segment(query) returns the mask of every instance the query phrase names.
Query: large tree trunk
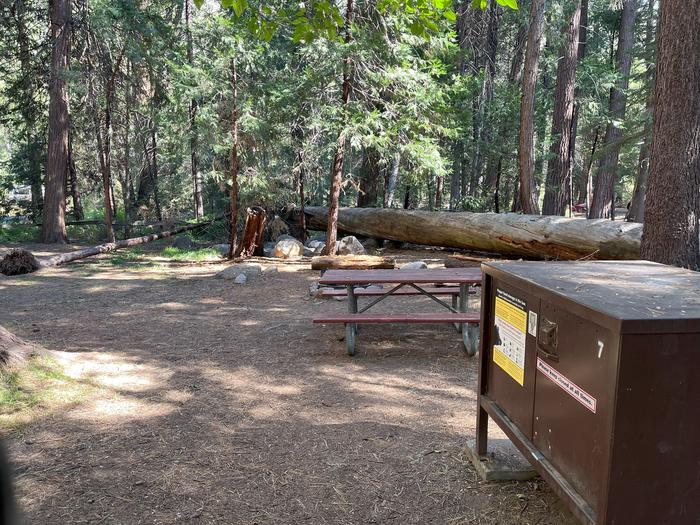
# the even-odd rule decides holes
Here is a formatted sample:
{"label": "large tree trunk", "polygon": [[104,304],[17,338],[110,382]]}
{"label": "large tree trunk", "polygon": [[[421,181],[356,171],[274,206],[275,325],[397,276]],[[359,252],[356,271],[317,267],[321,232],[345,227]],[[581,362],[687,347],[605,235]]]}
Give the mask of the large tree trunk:
{"label": "large tree trunk", "polygon": [[357,207],[375,207],[378,201],[380,170],[380,159],[379,154],[376,148],[368,147],[363,152],[361,174],[357,202]]}
{"label": "large tree trunk", "polygon": [[67,243],[67,236],[65,222],[65,183],[68,170],[69,116],[69,93],[65,77],[69,64],[69,58],[71,23],[71,0],[52,0],[51,5],[51,39],[52,45],[49,93],[48,144],[45,183],[45,191],[43,207],[42,242],[49,243]]}
{"label": "large tree trunk", "polygon": [[644,258],[659,262],[699,270],[700,266],[698,215],[700,180],[700,83],[700,32],[697,27],[700,16],[700,0],[663,0],[660,5],[659,37],[651,161],[646,200],[646,216],[641,254]]}
{"label": "large tree trunk", "polygon": [[[486,251],[535,258],[577,259],[584,257],[600,259],[639,259],[639,246],[642,230],[642,224],[547,216],[487,213],[406,211],[393,209],[343,208],[339,212],[338,226],[341,230],[365,236],[419,244]],[[325,227],[326,209],[321,207],[306,207],[310,227],[319,229]]]}
{"label": "large tree trunk", "polygon": [[550,159],[548,164],[542,213],[546,215],[564,215],[569,196],[572,156],[571,142],[576,69],[579,44],[579,36],[581,16],[581,5],[580,1],[574,4],[570,22],[562,31],[563,41],[558,58],[557,76],[553,114],[552,131],[553,140],[550,151]]}
{"label": "large tree trunk", "polygon": [[[198,102],[195,98],[191,98],[188,110],[188,115],[190,138],[191,173],[193,184],[194,213],[196,218],[201,218],[204,214],[204,209],[202,191],[202,180],[199,168],[198,141],[198,132],[196,124],[196,117],[198,106]],[[187,60],[189,65],[193,66],[193,44],[192,35],[190,27],[190,0],[185,0],[184,5],[186,38],[187,44]]]}
{"label": "large tree trunk", "polygon": [[628,88],[634,42],[634,28],[638,4],[638,0],[623,0],[623,6],[616,58],[619,77],[615,87],[611,89],[609,108],[609,119],[603,143],[605,153],[600,162],[594,185],[593,200],[588,214],[589,218],[599,218],[608,217],[613,218],[614,208],[616,173],[619,157],[622,132],[616,123],[624,119],[626,111],[626,92]]}
{"label": "large tree trunk", "polygon": [[535,160],[534,125],[536,86],[541,43],[543,31],[544,20],[545,0],[532,0],[530,16],[530,24],[528,36],[522,84],[522,93],[520,115],[519,157],[520,203],[523,213],[530,214],[539,214],[538,198],[534,175],[535,171]]}
{"label": "large tree trunk", "polygon": [[[345,127],[347,123],[347,109],[350,97],[351,85],[351,64],[347,49],[343,64],[342,101],[342,129],[337,138],[336,145],[336,150],[332,164],[331,173],[331,183],[329,193],[329,199],[326,242],[322,255],[334,255],[336,251],[337,231],[337,221],[344,163],[345,147]],[[351,28],[353,17],[353,0],[347,0],[345,18],[345,44],[350,43],[352,39]]]}

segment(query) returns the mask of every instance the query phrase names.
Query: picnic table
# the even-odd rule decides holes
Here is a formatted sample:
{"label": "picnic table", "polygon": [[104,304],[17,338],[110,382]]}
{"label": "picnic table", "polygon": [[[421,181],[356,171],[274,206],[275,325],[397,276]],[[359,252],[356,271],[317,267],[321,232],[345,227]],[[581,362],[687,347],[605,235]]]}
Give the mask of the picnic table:
{"label": "picnic table", "polygon": [[[359,324],[372,323],[422,323],[431,324],[442,323],[453,324],[462,335],[464,345],[468,355],[472,356],[476,354],[478,341],[478,325],[480,318],[478,304],[470,308],[470,288],[481,283],[482,275],[480,268],[442,268],[436,269],[402,270],[328,270],[322,276],[318,284],[333,286],[345,286],[345,290],[329,289],[323,291],[324,296],[347,295],[348,303],[348,314],[325,314],[313,318],[313,323],[344,323],[346,328],[346,342],[348,354],[354,355]],[[367,313],[371,308],[390,296],[426,296],[445,309],[440,312],[429,312],[392,314],[382,313]],[[358,297],[375,297],[372,301],[361,308],[358,307]],[[387,288],[364,288],[369,285],[391,285]],[[450,305],[439,296],[451,296],[452,300]]]}

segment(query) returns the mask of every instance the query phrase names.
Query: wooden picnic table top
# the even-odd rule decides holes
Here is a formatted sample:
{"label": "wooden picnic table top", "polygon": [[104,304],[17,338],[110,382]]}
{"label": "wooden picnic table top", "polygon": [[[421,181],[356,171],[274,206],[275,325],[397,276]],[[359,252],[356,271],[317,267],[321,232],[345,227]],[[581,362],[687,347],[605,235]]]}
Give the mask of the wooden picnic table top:
{"label": "wooden picnic table top", "polygon": [[438,283],[475,284],[481,283],[482,273],[480,268],[439,268],[435,269],[405,270],[368,269],[364,270],[327,270],[320,279],[318,283],[326,285],[349,285],[361,283],[373,284],[378,283],[409,284]]}

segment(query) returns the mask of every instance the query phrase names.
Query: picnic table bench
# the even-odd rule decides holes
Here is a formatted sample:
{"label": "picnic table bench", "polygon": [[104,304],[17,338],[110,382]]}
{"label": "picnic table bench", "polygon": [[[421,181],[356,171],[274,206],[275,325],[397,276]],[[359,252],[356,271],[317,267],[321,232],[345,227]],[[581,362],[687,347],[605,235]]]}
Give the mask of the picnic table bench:
{"label": "picnic table bench", "polygon": [[[428,324],[451,323],[462,333],[463,343],[469,356],[475,355],[477,348],[477,329],[480,318],[478,308],[469,308],[470,288],[481,283],[481,270],[477,268],[448,268],[442,269],[400,270],[330,270],[324,273],[319,282],[320,285],[345,286],[345,290],[339,289],[327,289],[322,291],[322,296],[348,296],[348,313],[319,315],[313,319],[313,323],[344,323],[346,328],[346,345],[349,356],[355,354],[357,332],[359,324],[410,323],[423,323]],[[444,312],[396,313],[367,313],[368,310],[389,296],[420,296],[428,297],[448,311]],[[375,297],[370,303],[359,309],[358,302],[359,297]],[[364,288],[360,287],[374,284],[393,285],[388,288]],[[448,304],[437,296],[452,296],[452,304]]]}

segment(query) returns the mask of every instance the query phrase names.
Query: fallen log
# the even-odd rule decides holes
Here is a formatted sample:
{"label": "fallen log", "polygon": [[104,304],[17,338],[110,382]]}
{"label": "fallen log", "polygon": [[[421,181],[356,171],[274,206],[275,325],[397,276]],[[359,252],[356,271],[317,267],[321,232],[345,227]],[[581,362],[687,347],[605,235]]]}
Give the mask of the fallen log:
{"label": "fallen log", "polygon": [[[38,267],[33,267],[30,265],[25,265],[26,270],[18,272],[16,271],[11,275],[17,275],[23,273],[30,273],[41,268],[51,267],[71,262],[88,257],[154,241],[163,238],[171,237],[187,231],[198,229],[209,225],[222,218],[218,218],[209,222],[189,225],[173,230],[118,241],[85,248],[45,258],[38,258]],[[16,250],[7,256],[19,257],[21,255],[25,255],[28,259],[34,257],[31,253],[25,250]],[[14,269],[17,265],[13,265]]]}
{"label": "fallen log", "polygon": [[447,268],[481,267],[480,266],[483,262],[487,262],[491,260],[494,260],[493,257],[475,257],[459,254],[454,254],[449,256],[444,262],[444,266]]}
{"label": "fallen log", "polygon": [[311,270],[346,269],[395,269],[395,259],[385,257],[361,255],[356,256],[316,256],[312,258],[311,265]]}
{"label": "fallen log", "polygon": [[[338,228],[343,231],[371,237],[418,244],[484,251],[514,256],[542,259],[638,259],[643,224],[603,219],[586,219],[514,214],[451,212],[437,212],[371,208],[342,208],[339,213]],[[306,207],[309,228],[321,230],[326,229],[326,207]]]}

